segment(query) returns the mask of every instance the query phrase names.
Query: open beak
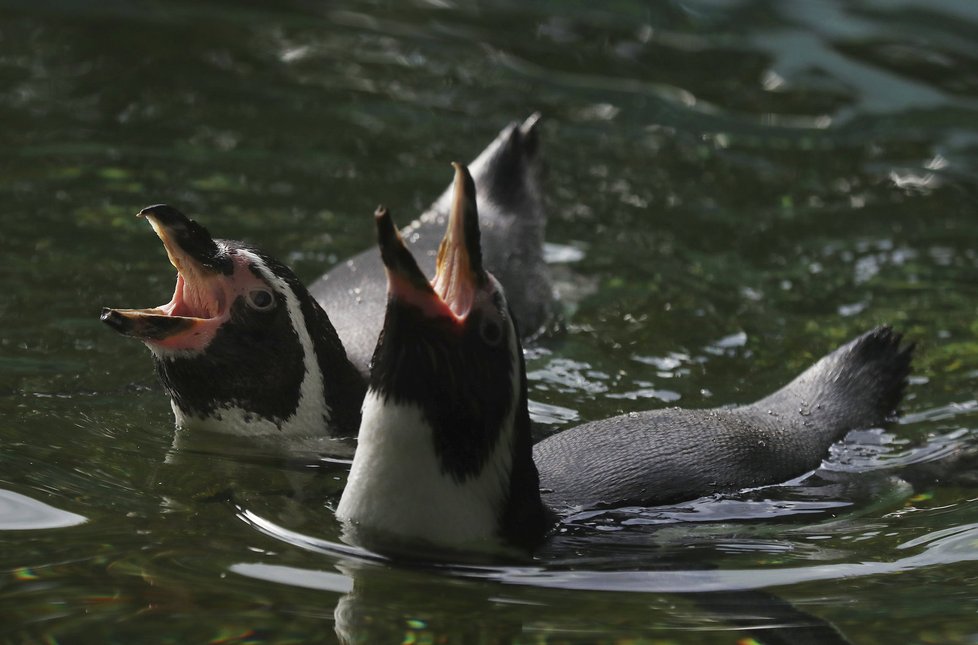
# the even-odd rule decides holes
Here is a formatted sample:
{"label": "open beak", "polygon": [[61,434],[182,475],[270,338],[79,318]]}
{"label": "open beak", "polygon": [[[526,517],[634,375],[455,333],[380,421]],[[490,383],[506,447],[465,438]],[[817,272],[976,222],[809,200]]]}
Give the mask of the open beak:
{"label": "open beak", "polygon": [[220,249],[207,230],[177,210],[167,205],[155,205],[144,209],[137,215],[146,219],[162,241],[170,261],[178,273],[174,294],[170,302],[155,308],[141,309],[103,308],[100,319],[119,333],[147,342],[176,349],[188,349],[197,346],[200,340],[211,337],[214,329],[226,318],[229,305],[227,293],[223,285],[223,277],[233,273],[233,262]]}
{"label": "open beak", "polygon": [[474,182],[465,165],[453,163],[455,170],[454,195],[446,233],[440,245],[434,279],[429,283],[406,247],[387,210],[381,207],[375,214],[378,231],[378,240],[388,279],[388,293],[390,298],[416,306],[430,317],[448,317],[458,322],[464,321],[471,309],[477,291],[487,283],[488,277],[482,265],[479,224]]}

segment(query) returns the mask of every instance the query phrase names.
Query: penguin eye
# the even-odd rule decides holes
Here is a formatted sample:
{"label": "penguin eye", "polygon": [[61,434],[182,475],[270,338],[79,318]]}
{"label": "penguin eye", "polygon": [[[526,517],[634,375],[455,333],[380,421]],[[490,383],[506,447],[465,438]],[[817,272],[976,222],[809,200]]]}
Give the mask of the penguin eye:
{"label": "penguin eye", "polygon": [[498,345],[502,338],[502,329],[499,323],[493,320],[485,319],[481,322],[480,329],[480,335],[483,341],[492,346]]}
{"label": "penguin eye", "polygon": [[270,291],[262,289],[257,289],[248,293],[247,300],[250,306],[255,309],[262,311],[271,309],[275,303],[275,299],[273,295]]}

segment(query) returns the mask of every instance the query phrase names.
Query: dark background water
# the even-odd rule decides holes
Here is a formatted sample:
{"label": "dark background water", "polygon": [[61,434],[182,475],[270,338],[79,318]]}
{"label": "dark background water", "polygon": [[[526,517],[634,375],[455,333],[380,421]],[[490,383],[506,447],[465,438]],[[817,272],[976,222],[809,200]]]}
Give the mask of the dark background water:
{"label": "dark background water", "polygon": [[[968,0],[589,2],[0,2],[0,276],[0,623],[9,642],[297,642],[746,643],[761,642],[978,643],[978,484],[973,455],[978,444],[978,251],[978,5]],[[675,404],[692,407],[748,402],[787,381],[816,357],[878,323],[892,323],[920,344],[900,423],[851,435],[835,446],[819,470],[788,484],[673,507],[583,514],[567,522],[559,539],[528,566],[420,569],[388,566],[340,549],[331,511],[349,466],[343,462],[302,465],[173,447],[172,417],[144,349],[98,324],[100,306],[152,306],[169,300],[174,276],[156,237],[134,213],[161,200],[182,207],[220,236],[250,240],[290,263],[306,282],[372,242],[372,208],[384,201],[407,223],[449,183],[451,161],[472,158],[507,122],[543,112],[551,252],[568,328],[527,348],[534,416],[553,430],[619,412]]]}

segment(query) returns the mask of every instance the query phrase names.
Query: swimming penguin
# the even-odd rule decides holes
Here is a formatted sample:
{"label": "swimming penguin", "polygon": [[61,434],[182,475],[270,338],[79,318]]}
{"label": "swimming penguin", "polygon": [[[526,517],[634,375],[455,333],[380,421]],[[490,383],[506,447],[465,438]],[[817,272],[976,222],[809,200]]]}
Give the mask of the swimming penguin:
{"label": "swimming penguin", "polygon": [[620,416],[579,426],[531,445],[525,367],[518,333],[502,285],[483,267],[474,184],[462,166],[456,166],[455,199],[432,282],[427,281],[385,210],[376,215],[380,252],[387,272],[389,294],[382,334],[375,350],[354,461],[335,515],[343,522],[346,539],[388,555],[440,554],[515,548],[529,551],[544,539],[563,510],[630,504],[657,505],[786,480],[817,467],[830,445],[851,429],[883,424],[900,401],[910,367],[912,346],[900,346],[901,336],[882,326],[828,354],[776,393],[748,406],[707,410],[667,409]]}
{"label": "swimming penguin", "polygon": [[290,441],[325,436],[327,427],[339,435],[349,435],[359,425],[359,404],[366,387],[358,370],[349,360],[329,318],[289,268],[256,249],[239,242],[213,239],[207,230],[172,207],[157,204],[140,211],[159,236],[178,275],[172,301],[152,309],[103,309],[101,320],[120,333],[143,341],[151,351],[158,376],[170,397],[177,424],[226,433]]}
{"label": "swimming penguin", "polygon": [[[117,331],[143,341],[151,350],[158,375],[171,399],[177,425],[270,440],[283,448],[316,449],[305,440],[328,436],[351,437],[356,435],[368,361],[379,332],[386,295],[386,278],[376,253],[362,254],[334,268],[307,291],[289,268],[248,244],[215,238],[203,227],[168,205],[155,205],[140,211],[157,232],[178,275],[174,296],[168,304],[152,309],[103,309],[101,320]],[[534,114],[521,124],[509,124],[474,161],[475,176],[486,197],[480,204],[483,220],[487,264],[503,276],[518,305],[515,314],[525,329],[535,331],[545,324],[552,311],[553,294],[543,256],[544,207],[538,182],[539,114]],[[443,196],[410,227],[421,249],[435,248],[439,238],[433,233],[447,218],[448,200]]]}

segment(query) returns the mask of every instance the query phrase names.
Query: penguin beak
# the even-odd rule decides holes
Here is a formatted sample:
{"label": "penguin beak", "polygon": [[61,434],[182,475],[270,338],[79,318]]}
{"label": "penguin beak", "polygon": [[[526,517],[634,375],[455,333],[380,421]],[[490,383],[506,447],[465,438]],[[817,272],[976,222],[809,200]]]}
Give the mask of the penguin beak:
{"label": "penguin beak", "polygon": [[489,279],[482,265],[481,240],[474,182],[466,167],[457,163],[452,163],[455,169],[454,196],[446,233],[439,247],[435,278],[432,283],[434,290],[451,309],[459,320],[465,319],[471,309],[477,290],[485,286]]}
{"label": "penguin beak", "polygon": [[477,291],[488,283],[488,277],[482,265],[479,224],[474,182],[465,165],[453,163],[455,170],[454,195],[447,230],[439,248],[435,278],[429,283],[406,247],[387,210],[382,207],[375,213],[382,258],[387,272],[389,298],[418,308],[429,317],[447,317],[458,323],[464,322],[472,307]]}
{"label": "penguin beak", "polygon": [[205,228],[176,209],[164,204],[146,207],[136,215],[148,221],[163,243],[172,264],[180,272],[219,272],[230,274],[233,268],[227,256],[221,254],[220,249],[210,234]]}
{"label": "penguin beak", "polygon": [[100,320],[116,331],[154,345],[174,349],[198,349],[209,340],[228,315],[228,291],[225,287],[223,278],[234,273],[233,262],[220,248],[205,228],[170,206],[158,205],[145,208],[137,215],[146,219],[162,241],[170,261],[178,273],[174,295],[169,303],[156,308],[140,309],[103,308]]}

